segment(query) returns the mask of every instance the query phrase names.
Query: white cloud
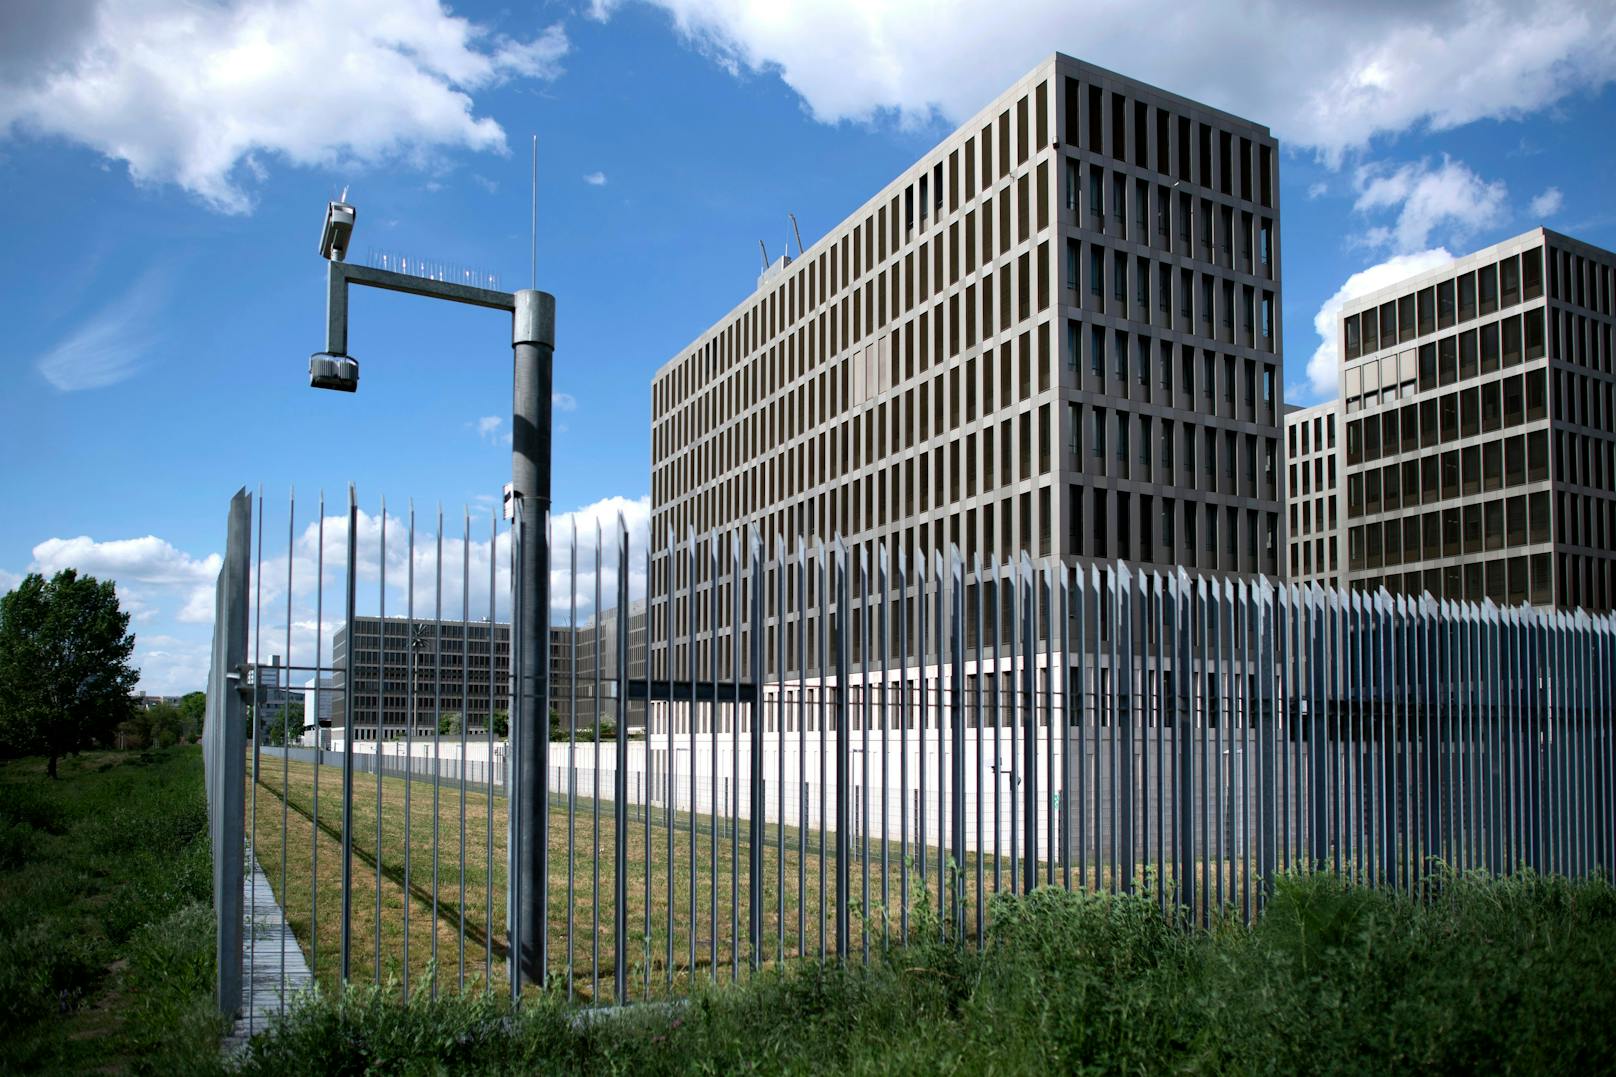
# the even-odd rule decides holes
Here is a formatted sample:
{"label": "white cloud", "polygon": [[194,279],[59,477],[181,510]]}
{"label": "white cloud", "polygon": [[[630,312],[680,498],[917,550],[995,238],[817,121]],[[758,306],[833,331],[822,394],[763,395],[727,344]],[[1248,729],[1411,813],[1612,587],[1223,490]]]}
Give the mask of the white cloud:
{"label": "white cloud", "polygon": [[[776,74],[799,94],[814,117],[825,122],[869,119],[885,111],[912,125],[939,115],[953,123],[967,118],[1054,48],[1266,124],[1283,140],[1317,149],[1332,163],[1376,137],[1423,125],[1442,130],[1487,117],[1515,117],[1616,78],[1616,25],[1606,0],[1552,0],[1523,7],[1494,0],[1445,0],[1424,4],[1298,4],[1266,0],[1188,5],[1172,0],[1096,5],[1050,0],[958,0],[940,5],[928,0],[777,0],[765,5],[736,0],[643,0],[669,13],[679,34],[733,73]],[[607,19],[626,0],[592,0],[592,15]]]}
{"label": "white cloud", "polygon": [[1564,202],[1562,193],[1558,187],[1550,186],[1531,200],[1527,211],[1531,217],[1538,221],[1544,220],[1557,214],[1563,207]]}
{"label": "white cloud", "polygon": [[596,574],[595,565],[597,527],[600,538],[600,582],[603,608],[616,605],[618,573],[617,528],[620,519],[629,536],[628,584],[630,602],[643,598],[646,592],[645,558],[650,512],[649,495],[634,499],[614,495],[552,519],[551,582],[552,619],[570,617],[570,596],[573,592],[571,556],[574,533],[578,546],[577,590],[580,625],[593,612]]}
{"label": "white cloud", "polygon": [[584,175],[583,179],[586,184],[594,186],[604,186],[607,182],[607,178],[604,172],[598,170]]}
{"label": "white cloud", "polygon": [[505,420],[498,416],[484,416],[469,424],[475,429],[479,438],[486,442],[494,442]]}
{"label": "white cloud", "polygon": [[0,595],[8,593],[21,583],[24,577],[21,575],[0,569]]}
{"label": "white cloud", "polygon": [[1328,193],[1328,184],[1323,181],[1316,181],[1310,185],[1307,191],[1307,199],[1313,200],[1321,197]]}
{"label": "white cloud", "polygon": [[152,534],[140,538],[98,541],[86,536],[47,539],[34,547],[31,569],[49,576],[67,568],[115,582],[121,602],[137,621],[152,622],[166,610],[181,623],[206,624],[212,623],[214,583],[223,560],[218,553],[196,558]]}
{"label": "white cloud", "polygon": [[1392,169],[1378,162],[1360,167],[1354,180],[1359,194],[1353,207],[1360,212],[1396,211],[1395,223],[1370,228],[1363,237],[1366,246],[1387,247],[1400,254],[1429,248],[1433,232],[1440,231],[1458,242],[1478,231],[1499,224],[1508,219],[1507,188],[1502,180],[1487,182],[1462,162],[1444,156],[1439,166],[1432,167],[1428,161],[1409,162]]}
{"label": "white cloud", "polygon": [[1449,261],[1453,256],[1443,247],[1410,254],[1401,254],[1355,273],[1331,296],[1323,303],[1314,318],[1314,326],[1321,340],[1306,366],[1309,388],[1321,398],[1331,398],[1339,394],[1339,313],[1346,302]]}
{"label": "white cloud", "polygon": [[83,0],[23,8],[55,8],[50,17],[8,12],[0,65],[0,132],[65,137],[126,165],[135,183],[175,183],[219,211],[246,212],[254,200],[245,180],[262,181],[266,158],[277,157],[301,166],[342,167],[399,159],[420,163],[441,147],[505,152],[505,133],[492,118],[475,115],[471,94],[512,78],[555,78],[569,43],[559,23],[518,42],[451,13],[437,0],[286,0],[258,4],[243,0]]}
{"label": "white cloud", "polygon": [[163,273],[152,269],[139,278],[124,294],[100,310],[58,342],[34,362],[37,370],[55,389],[66,392],[102,388],[122,382],[137,373],[146,354],[158,342],[157,321],[167,293]]}
{"label": "white cloud", "polygon": [[570,412],[577,409],[577,399],[570,394],[562,392],[554,392],[552,398],[552,405],[555,410]]}

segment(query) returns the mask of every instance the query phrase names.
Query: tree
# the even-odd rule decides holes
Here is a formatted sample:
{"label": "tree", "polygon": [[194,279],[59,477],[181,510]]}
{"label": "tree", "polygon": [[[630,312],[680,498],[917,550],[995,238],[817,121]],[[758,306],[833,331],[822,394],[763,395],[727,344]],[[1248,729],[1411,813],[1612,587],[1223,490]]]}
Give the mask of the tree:
{"label": "tree", "polygon": [[10,754],[44,753],[48,756],[47,775],[55,779],[60,756],[109,739],[117,726],[131,715],[138,672],[129,664],[136,638],[128,631],[129,615],[120,609],[113,583],[65,569],[48,581],[39,573],[29,574],[16,589],[0,598],[0,745]]}
{"label": "tree", "polygon": [[459,712],[451,711],[443,714],[440,720],[438,730],[440,735],[458,734],[460,731],[461,717]]}
{"label": "tree", "polygon": [[202,691],[194,691],[183,696],[178,705],[183,722],[182,735],[193,741],[199,737],[204,723],[206,704],[206,693]]}

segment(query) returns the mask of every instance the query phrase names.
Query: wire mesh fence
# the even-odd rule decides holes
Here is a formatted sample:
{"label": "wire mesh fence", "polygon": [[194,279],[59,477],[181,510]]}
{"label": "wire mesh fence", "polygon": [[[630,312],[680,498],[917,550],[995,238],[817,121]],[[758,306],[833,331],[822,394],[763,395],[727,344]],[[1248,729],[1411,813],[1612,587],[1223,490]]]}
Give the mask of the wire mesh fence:
{"label": "wire mesh fence", "polygon": [[[1327,869],[1368,885],[1416,889],[1440,869],[1606,874],[1616,858],[1612,694],[1616,681],[1612,617],[1130,569],[976,557],[718,534],[631,548],[627,530],[549,536],[549,640],[524,651],[512,565],[549,522],[457,521],[362,513],[351,494],[345,512],[303,521],[289,502],[284,553],[264,554],[262,499],[250,567],[240,500],[234,506],[210,689],[208,763],[217,853],[234,842],[242,858],[225,858],[215,896],[221,925],[235,918],[245,998],[220,1004],[252,1015],[285,1005],[294,976],[262,966],[253,909],[240,906],[241,877],[259,866],[318,985],[374,980],[410,992],[554,989],[593,1003],[668,997],[699,979],[731,980],[791,958],[866,962],[923,923],[962,945],[983,945],[995,896],[1045,885],[1143,894],[1198,924],[1257,915],[1278,872]],[[521,685],[544,684],[541,707],[523,706]],[[239,682],[234,736],[223,697]],[[234,782],[244,811],[232,817],[223,791]],[[634,576],[648,580],[646,600],[630,601]],[[522,668],[524,652],[543,655],[544,671]]]}

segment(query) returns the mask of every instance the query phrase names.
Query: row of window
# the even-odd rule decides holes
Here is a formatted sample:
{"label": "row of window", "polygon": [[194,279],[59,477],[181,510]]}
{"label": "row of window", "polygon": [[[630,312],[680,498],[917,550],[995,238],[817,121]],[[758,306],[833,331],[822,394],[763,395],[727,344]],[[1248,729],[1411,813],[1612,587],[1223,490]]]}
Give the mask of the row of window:
{"label": "row of window", "polygon": [[[1274,350],[1275,293],[1229,279],[1110,249],[1091,241],[1085,261],[1080,239],[1067,238],[1065,283],[1069,303],[1097,313],[1106,313],[1118,317],[1270,352]],[[1083,294],[1082,279],[1087,281],[1087,297]],[[1108,271],[1111,284],[1108,292],[1106,281]]]}
{"label": "row of window", "polygon": [[1542,491],[1420,513],[1405,513],[1401,517],[1349,527],[1347,536],[1349,571],[1358,572],[1446,558],[1473,557],[1526,546],[1547,544],[1552,541],[1549,494]]}
{"label": "row of window", "polygon": [[1345,359],[1350,360],[1487,315],[1543,294],[1543,249],[1539,247],[1464,272],[1448,279],[1343,318],[1343,340]]}
{"label": "row of window", "polygon": [[1278,574],[1278,513],[1097,487],[1070,486],[1067,555],[1179,566],[1205,572]]}
{"label": "row of window", "polygon": [[1158,105],[1132,99],[1122,93],[1067,76],[1064,81],[1064,136],[1067,144],[1187,183],[1193,182],[1227,196],[1272,208],[1274,183],[1274,146],[1174,113]]}
{"label": "row of window", "polygon": [[1204,493],[1277,500],[1277,439],[1243,432],[1202,427],[1194,423],[1131,413],[1127,410],[1068,403],[1068,422],[1071,433],[1068,449],[1072,470],[1094,477],[1108,477],[1192,488]]}
{"label": "row of window", "polygon": [[1337,480],[1335,455],[1315,455],[1312,459],[1289,465],[1288,498],[1304,498],[1318,491],[1328,491],[1333,495]]}
{"label": "row of window", "polygon": [[1544,429],[1456,449],[1350,473],[1347,478],[1346,509],[1348,519],[1384,512],[1394,512],[1549,479],[1548,438]]}
{"label": "row of window", "polygon": [[1541,308],[1508,317],[1394,354],[1346,367],[1343,398],[1346,411],[1371,410],[1423,393],[1545,357],[1544,312]]}
{"label": "row of window", "polygon": [[1355,577],[1350,581],[1353,590],[1376,591],[1383,587],[1392,594],[1413,597],[1429,594],[1436,599],[1479,603],[1488,598],[1499,606],[1511,606],[1530,601],[1534,605],[1550,605],[1554,594],[1551,556],[1545,552],[1528,556],[1498,557],[1421,570]]}
{"label": "row of window", "polygon": [[1109,171],[1097,164],[1089,166],[1085,183],[1082,164],[1071,155],[1064,159],[1064,208],[1074,213],[1080,227],[1144,247],[1151,247],[1180,257],[1267,279],[1274,279],[1274,227],[1271,218],[1181,190],[1175,200],[1172,187],[1129,178],[1120,171]]}
{"label": "row of window", "polygon": [[1068,320],[1066,324],[1066,357],[1074,388],[1115,398],[1182,408],[1202,415],[1272,425],[1276,422],[1276,369],[1272,363],[1255,360],[1225,354],[1220,357],[1212,351],[1166,340],[1154,341],[1147,335],[1091,324]]}
{"label": "row of window", "polygon": [[1291,458],[1334,449],[1336,445],[1336,413],[1332,410],[1305,418],[1287,421],[1287,443],[1288,453]]}
{"label": "row of window", "polygon": [[1303,500],[1291,499],[1288,505],[1290,532],[1293,537],[1308,537],[1316,532],[1327,531],[1333,533],[1338,524],[1337,497],[1333,495],[1314,497]]}
{"label": "row of window", "polygon": [[1338,571],[1338,549],[1334,535],[1290,543],[1289,557],[1290,580],[1300,582],[1331,582]]}
{"label": "row of window", "polygon": [[1534,370],[1447,394],[1349,421],[1346,425],[1346,452],[1348,468],[1375,461],[1383,457],[1426,451],[1463,439],[1543,420],[1548,417],[1545,370]]}

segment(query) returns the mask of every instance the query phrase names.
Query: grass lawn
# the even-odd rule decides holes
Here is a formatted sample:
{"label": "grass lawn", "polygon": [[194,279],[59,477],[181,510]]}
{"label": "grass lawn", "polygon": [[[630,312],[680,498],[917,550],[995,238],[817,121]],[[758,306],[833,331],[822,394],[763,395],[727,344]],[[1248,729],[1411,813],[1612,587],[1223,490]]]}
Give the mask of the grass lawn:
{"label": "grass lawn", "polygon": [[251,1045],[242,1069],[249,1074],[340,1072],[971,1074],[1124,1073],[1610,1073],[1616,1052],[1616,895],[1607,884],[1531,878],[1502,881],[1440,877],[1418,898],[1360,888],[1321,875],[1283,878],[1265,915],[1251,928],[1232,920],[1211,931],[1185,927],[1144,898],[1085,895],[1050,889],[997,901],[984,953],[939,940],[933,923],[919,917],[910,946],[865,966],[792,962],[740,984],[696,985],[685,1006],[644,1006],[583,1020],[556,995],[528,1000],[516,1011],[496,996],[398,999],[397,993],[366,988],[304,1007]]}
{"label": "grass lawn", "polygon": [[[462,854],[459,783],[444,782],[439,793],[437,919],[433,917],[433,795],[430,781],[382,777],[380,848],[381,962],[377,964],[377,778],[355,775],[350,979],[396,981],[403,992],[406,942],[409,987],[430,980],[435,933],[439,989],[457,989],[461,981],[460,915],[465,915],[464,980],[473,992],[481,986],[490,956],[495,984],[505,984],[506,801],[492,798],[493,890],[488,889],[489,799],[473,788],[465,796],[466,832]],[[744,819],[732,847],[730,820],[721,816],[714,846],[711,815],[695,816],[694,857],[689,813],[672,820],[674,929],[671,972],[669,962],[669,827],[659,810],[653,814],[648,851],[645,819],[633,805],[626,837],[629,985],[634,998],[685,992],[691,978],[731,980],[738,952],[743,980],[749,975],[750,844]],[[320,767],[318,838],[314,826],[314,766],[263,756],[255,815],[258,857],[323,985],[340,984],[341,878],[341,770],[335,765]],[[615,896],[615,827],[611,804],[601,804],[597,840],[593,801],[580,796],[571,834],[563,797],[552,801],[549,850],[550,927],[553,976],[565,990],[569,957],[573,995],[585,998],[600,996],[612,993]],[[807,855],[799,857],[797,829],[786,828],[782,858],[772,823],[763,852],[763,962],[806,953],[835,952],[834,835],[827,835],[823,861],[816,829],[806,832]],[[872,952],[901,931],[902,854],[896,842],[887,846],[889,912],[883,913],[881,844],[872,840],[867,860],[855,860],[849,895],[861,909],[868,868],[870,911],[854,913],[850,929],[851,951],[862,959],[867,930]],[[969,855],[964,872],[967,928],[974,933],[977,857]],[[927,875],[932,903],[936,902],[936,850],[931,849]],[[910,866],[911,906],[921,901],[918,869]],[[992,855],[984,859],[984,888],[991,897],[994,876]],[[572,859],[572,920],[568,916],[568,857]],[[461,862],[466,866],[465,901],[461,903]],[[1001,861],[1004,887],[1009,887],[1009,861]],[[695,916],[691,914],[691,875],[695,875]],[[646,933],[648,875],[650,928]],[[281,862],[284,817],[286,859]]]}
{"label": "grass lawn", "polygon": [[183,1072],[213,1063],[223,1025],[213,1015],[213,947],[210,870],[200,748],[188,746],[142,753],[92,752],[61,760],[59,780],[47,780],[43,758],[0,763],[0,1072]]}

